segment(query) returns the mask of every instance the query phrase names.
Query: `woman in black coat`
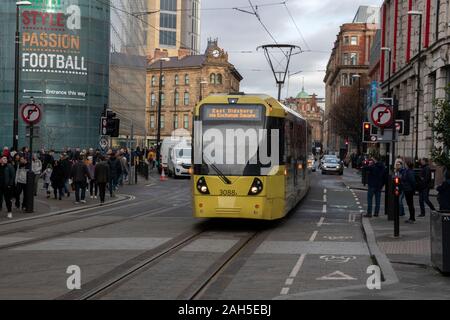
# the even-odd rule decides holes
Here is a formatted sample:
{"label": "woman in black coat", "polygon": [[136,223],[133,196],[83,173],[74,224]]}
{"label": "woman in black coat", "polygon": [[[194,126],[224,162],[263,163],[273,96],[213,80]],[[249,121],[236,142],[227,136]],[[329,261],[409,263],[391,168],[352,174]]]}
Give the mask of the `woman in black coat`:
{"label": "woman in black coat", "polygon": [[54,196],[56,200],[57,198],[57,194],[59,191],[59,200],[62,200],[63,192],[64,192],[65,176],[65,172],[64,167],[61,163],[60,161],[55,161],[55,166],[54,166],[52,174],[50,178],[53,190],[54,190]]}

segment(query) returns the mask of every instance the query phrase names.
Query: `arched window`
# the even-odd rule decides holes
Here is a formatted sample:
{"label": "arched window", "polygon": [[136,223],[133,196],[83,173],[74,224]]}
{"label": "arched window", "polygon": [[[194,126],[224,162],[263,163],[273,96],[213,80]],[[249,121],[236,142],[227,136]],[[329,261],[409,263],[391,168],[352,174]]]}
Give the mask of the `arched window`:
{"label": "arched window", "polygon": [[189,85],[189,75],[187,74],[185,74],[185,85]]}
{"label": "arched window", "polygon": [[165,94],[163,93],[161,93],[161,106],[164,106],[165,104]]}
{"label": "arched window", "polygon": [[156,100],[155,92],[154,94],[152,91],[151,96],[151,105],[152,107],[155,106]]}
{"label": "arched window", "polygon": [[174,95],[174,105],[177,106],[179,105],[179,93],[176,89]]}
{"label": "arched window", "polygon": [[223,80],[222,77],[222,75],[221,74],[217,74],[216,78],[217,84],[220,84],[221,85]]}
{"label": "arched window", "polygon": [[151,81],[151,85],[152,87],[156,86],[156,77],[154,76],[152,76]]}
{"label": "arched window", "polygon": [[162,74],[161,81],[162,86],[165,86],[165,76],[163,75]]}
{"label": "arched window", "polygon": [[190,101],[189,92],[185,92],[184,95],[184,105],[187,106],[189,105]]}
{"label": "arched window", "polygon": [[175,85],[179,85],[179,76],[177,75],[175,75]]}
{"label": "arched window", "polygon": [[216,76],[213,72],[210,76],[210,84],[216,84]]}

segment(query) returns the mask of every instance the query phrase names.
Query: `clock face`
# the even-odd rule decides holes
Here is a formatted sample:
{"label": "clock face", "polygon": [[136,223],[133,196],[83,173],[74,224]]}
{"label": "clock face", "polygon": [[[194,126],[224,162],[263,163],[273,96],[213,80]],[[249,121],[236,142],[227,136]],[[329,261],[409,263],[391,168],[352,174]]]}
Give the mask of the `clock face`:
{"label": "clock face", "polygon": [[220,55],[219,49],[218,51],[217,49],[213,51],[212,54],[215,58],[218,58]]}

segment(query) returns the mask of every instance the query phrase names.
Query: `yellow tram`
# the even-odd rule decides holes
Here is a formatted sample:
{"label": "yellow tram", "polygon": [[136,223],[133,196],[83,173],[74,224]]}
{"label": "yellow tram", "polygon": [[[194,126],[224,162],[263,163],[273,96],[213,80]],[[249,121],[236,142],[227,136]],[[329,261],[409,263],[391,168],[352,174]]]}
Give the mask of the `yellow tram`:
{"label": "yellow tram", "polygon": [[230,94],[232,95],[212,95],[200,102],[196,107],[194,116],[193,151],[193,206],[194,216],[200,218],[234,218],[272,220],[283,218],[306,194],[310,185],[310,171],[308,167],[308,149],[310,145],[310,132],[307,121],[297,113],[283,105],[275,99],[266,95]]}

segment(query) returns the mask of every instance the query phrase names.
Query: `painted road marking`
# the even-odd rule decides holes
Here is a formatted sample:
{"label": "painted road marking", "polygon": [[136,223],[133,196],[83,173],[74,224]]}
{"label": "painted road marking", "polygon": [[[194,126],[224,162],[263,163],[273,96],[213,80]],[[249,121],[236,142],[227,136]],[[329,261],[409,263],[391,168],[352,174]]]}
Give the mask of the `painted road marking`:
{"label": "painted road marking", "polygon": [[281,291],[281,295],[287,295],[289,292],[290,288],[283,288]]}
{"label": "painted road marking", "polygon": [[326,217],[321,217],[319,222],[318,222],[317,226],[320,227],[323,225],[325,218]]}
{"label": "painted road marking", "polygon": [[316,279],[317,280],[358,280],[340,271],[336,271],[332,273]]}
{"label": "painted road marking", "polygon": [[324,194],[327,194],[327,189],[324,189]]}
{"label": "painted road marking", "polygon": [[318,231],[314,231],[314,232],[309,240],[311,242],[313,242],[315,239],[318,233]]}
{"label": "painted road marking", "polygon": [[292,285],[294,280],[293,278],[289,278],[287,279],[285,284],[288,286]]}
{"label": "painted road marking", "polygon": [[343,256],[325,255],[327,256],[322,256],[321,255],[320,260],[324,260],[326,262],[331,262],[340,264],[347,263],[350,261],[355,260],[356,260],[356,256]]}
{"label": "painted road marking", "polygon": [[325,236],[322,238],[326,239],[335,241],[333,240],[349,240],[354,238],[351,236]]}
{"label": "painted road marking", "polygon": [[327,197],[325,194],[323,197],[323,202],[327,203],[325,202],[327,202]]}
{"label": "painted road marking", "polygon": [[325,203],[323,206],[322,213],[326,213],[327,211],[327,207]]}

